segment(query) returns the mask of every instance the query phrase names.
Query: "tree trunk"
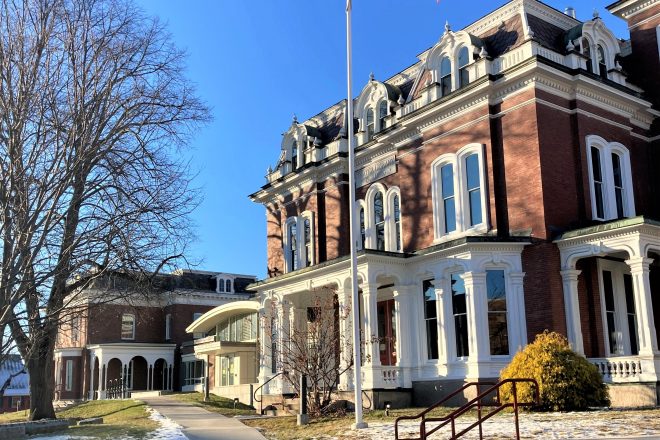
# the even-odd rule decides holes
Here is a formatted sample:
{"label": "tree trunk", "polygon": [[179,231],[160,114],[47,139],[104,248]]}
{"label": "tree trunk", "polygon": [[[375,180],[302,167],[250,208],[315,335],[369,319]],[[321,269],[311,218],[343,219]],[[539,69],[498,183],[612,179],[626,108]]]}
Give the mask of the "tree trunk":
{"label": "tree trunk", "polygon": [[54,365],[52,355],[52,351],[46,351],[50,344],[46,342],[27,360],[26,364],[30,380],[30,420],[51,419],[55,418],[55,414],[53,405],[54,393]]}

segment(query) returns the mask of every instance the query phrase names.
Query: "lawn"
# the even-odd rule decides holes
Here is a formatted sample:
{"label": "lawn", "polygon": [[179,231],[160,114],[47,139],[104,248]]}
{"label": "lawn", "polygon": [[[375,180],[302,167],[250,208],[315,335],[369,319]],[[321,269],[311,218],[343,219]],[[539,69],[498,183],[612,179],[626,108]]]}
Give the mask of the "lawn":
{"label": "lawn", "polygon": [[198,406],[213,412],[219,413],[226,416],[245,415],[255,415],[255,409],[243,403],[237,403],[234,409],[234,400],[210,394],[209,401],[204,402],[203,393],[193,392],[190,393],[176,393],[171,395],[178,400]]}
{"label": "lawn", "polygon": [[[342,415],[312,418],[307,426],[297,427],[295,417],[281,417],[258,419],[242,420],[245,425],[263,429],[265,436],[270,439],[285,440],[305,439],[328,436],[341,440],[357,438],[355,432],[350,432],[350,427],[355,421],[353,412]],[[389,415],[385,415],[385,411],[381,410],[368,411],[364,415],[364,420],[368,423],[389,423],[393,425],[396,418],[405,415],[416,415],[425,408],[407,408],[391,410]],[[439,408],[431,412],[431,416],[440,416],[448,414],[453,408]]]}
{"label": "lawn", "polygon": [[[103,400],[87,402],[56,413],[58,418],[67,418],[80,419],[96,417],[103,417],[104,425],[72,426],[67,434],[79,436],[86,436],[101,439],[111,439],[131,436],[137,439],[143,438],[159,426],[157,422],[150,419],[144,403],[136,400]],[[27,410],[16,413],[0,414],[0,423],[25,420],[27,416]]]}

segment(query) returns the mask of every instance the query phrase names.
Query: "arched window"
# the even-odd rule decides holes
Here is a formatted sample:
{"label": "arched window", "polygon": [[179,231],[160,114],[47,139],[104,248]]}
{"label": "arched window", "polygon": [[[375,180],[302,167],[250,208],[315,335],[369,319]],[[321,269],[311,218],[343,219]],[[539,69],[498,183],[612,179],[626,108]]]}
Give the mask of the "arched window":
{"label": "arched window", "polygon": [[440,66],[440,81],[442,96],[444,96],[450,93],[452,89],[451,66],[450,59],[446,56],[444,56],[441,61]]}
{"label": "arched window", "polygon": [[469,53],[468,48],[464,46],[459,50],[458,57],[458,62],[459,88],[463,87],[469,83],[469,73],[467,69],[469,62]]}
{"label": "arched window", "polygon": [[628,151],[623,145],[616,143],[609,143],[599,136],[591,135],[587,137],[587,157],[589,170],[590,188],[592,211],[592,218],[596,220],[608,220],[629,217],[633,217],[635,213],[630,160],[630,155]]}
{"label": "arched window", "polygon": [[444,233],[450,233],[456,230],[456,213],[455,200],[454,177],[453,164],[447,164],[442,166],[440,170],[441,176],[441,183],[442,187],[441,189],[443,209],[443,215]]}
{"label": "arched window", "polygon": [[217,281],[217,291],[221,293],[225,291],[225,286],[224,279],[220,278],[218,278]]}
{"label": "arched window", "polygon": [[374,199],[374,225],[376,244],[376,250],[385,250],[385,219],[384,212],[383,195],[380,191],[375,194]]}
{"label": "arched window", "polygon": [[291,222],[288,229],[289,261],[289,266],[290,270],[294,271],[298,269],[297,240],[297,226],[296,222]]}
{"label": "arched window", "polygon": [[294,140],[292,145],[291,152],[291,164],[292,170],[293,170],[297,169],[298,161],[298,145],[296,140]]}
{"label": "arched window", "polygon": [[379,107],[379,131],[381,131],[386,128],[385,127],[385,119],[388,115],[388,107],[387,102],[388,101],[384,100],[380,102]]}
{"label": "arched window", "polygon": [[593,73],[593,64],[590,45],[587,39],[583,37],[582,42],[582,52],[584,56],[585,56],[587,60],[586,63],[587,71],[591,73]]}
{"label": "arched window", "polygon": [[225,289],[227,293],[231,293],[232,289],[231,282],[231,280],[226,280],[225,284],[226,288]]}
{"label": "arched window", "polygon": [[605,52],[602,46],[601,45],[597,45],[597,53],[598,73],[602,79],[607,79],[608,77],[607,72],[607,68]]}
{"label": "arched window", "polygon": [[365,249],[366,236],[365,223],[365,211],[363,207],[362,208],[361,206],[359,215],[360,219],[360,227],[361,245],[361,249]]}
{"label": "arched window", "polygon": [[400,207],[399,196],[395,195],[393,199],[393,214],[394,218],[395,238],[395,251],[402,251],[401,222]]}
{"label": "arched window", "polygon": [[470,223],[471,227],[482,223],[483,219],[481,201],[481,182],[480,173],[479,158],[477,154],[473,153],[465,158],[465,163],[467,186],[467,192],[469,201]]}
{"label": "arched window", "polygon": [[367,109],[366,118],[366,127],[367,141],[371,140],[373,137],[375,131],[374,112],[372,108]]}
{"label": "arched window", "polygon": [[311,235],[311,223],[309,218],[304,218],[304,234],[305,256],[306,258],[305,263],[307,267],[311,266],[313,262],[313,257],[312,253],[313,251]]}

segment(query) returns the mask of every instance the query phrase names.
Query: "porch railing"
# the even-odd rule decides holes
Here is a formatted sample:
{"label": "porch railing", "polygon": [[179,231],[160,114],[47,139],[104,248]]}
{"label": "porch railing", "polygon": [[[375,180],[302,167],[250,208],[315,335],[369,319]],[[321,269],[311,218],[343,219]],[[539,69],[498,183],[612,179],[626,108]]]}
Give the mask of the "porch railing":
{"label": "porch railing", "polygon": [[607,358],[591,358],[587,360],[597,367],[605,382],[634,382],[639,380],[645,369],[641,359],[636,356],[619,356]]}

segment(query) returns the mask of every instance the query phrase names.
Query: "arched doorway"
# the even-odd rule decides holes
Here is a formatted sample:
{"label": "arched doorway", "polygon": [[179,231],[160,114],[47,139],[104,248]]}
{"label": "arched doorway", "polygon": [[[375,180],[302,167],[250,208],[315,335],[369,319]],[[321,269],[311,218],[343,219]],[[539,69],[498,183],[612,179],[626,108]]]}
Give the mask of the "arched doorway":
{"label": "arched doorway", "polygon": [[152,390],[162,390],[166,389],[165,382],[164,383],[165,377],[165,370],[167,367],[167,363],[164,359],[160,358],[153,364],[153,375]]}
{"label": "arched doorway", "polygon": [[148,390],[148,364],[145,358],[141,356],[137,356],[132,358],[130,366],[130,386],[132,390]]}
{"label": "arched doorway", "polygon": [[121,360],[114,358],[107,363],[106,380],[106,398],[117,398],[123,395],[122,391],[123,387],[123,366]]}

